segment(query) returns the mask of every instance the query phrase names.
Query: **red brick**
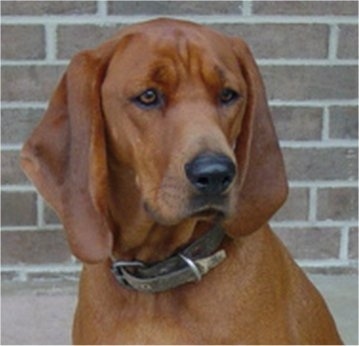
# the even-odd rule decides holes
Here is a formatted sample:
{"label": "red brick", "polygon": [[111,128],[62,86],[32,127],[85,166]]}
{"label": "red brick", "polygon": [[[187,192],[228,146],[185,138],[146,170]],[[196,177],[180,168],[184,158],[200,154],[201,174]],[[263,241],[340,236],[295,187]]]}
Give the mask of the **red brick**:
{"label": "red brick", "polygon": [[62,231],[45,231],[14,231],[2,232],[2,242],[1,246],[2,250],[2,264],[8,265],[23,264],[37,264],[60,263],[69,263],[71,260],[71,256],[64,235]]}
{"label": "red brick", "polygon": [[351,99],[356,99],[358,94],[358,74],[356,66],[262,66],[260,69],[262,73],[267,89],[268,98],[278,100],[304,100]]}
{"label": "red brick", "polygon": [[96,12],[97,8],[96,1],[2,1],[1,6],[2,14],[3,16],[10,15],[14,16],[15,15],[21,16],[22,15],[40,16],[47,15],[76,15],[91,14]]}
{"label": "red brick", "polygon": [[323,228],[279,228],[277,227],[275,231],[276,233],[284,243],[294,258],[302,260],[313,260],[336,259],[339,255],[340,232],[338,229],[330,228],[327,229]]}
{"label": "red brick", "polygon": [[358,59],[358,25],[339,25],[339,38],[337,56],[342,59]]}
{"label": "red brick", "polygon": [[103,42],[109,39],[119,31],[122,26],[98,26],[89,24],[87,25],[60,25],[58,28],[58,46],[57,50],[59,59],[69,59],[78,52],[83,50],[88,49],[94,48]]}
{"label": "red brick", "polygon": [[271,107],[273,120],[279,139],[284,140],[317,140],[321,139],[322,131],[322,119],[323,109],[318,107],[287,107]]}
{"label": "red brick", "polygon": [[309,193],[308,189],[304,188],[291,188],[289,192],[288,198],[283,207],[277,212],[273,218],[273,221],[291,221],[306,220],[308,219],[309,201]]}
{"label": "red brick", "polygon": [[2,59],[14,60],[25,59],[45,59],[45,38],[44,27],[41,25],[1,25],[2,35],[2,55]]}
{"label": "red brick", "polygon": [[65,69],[65,66],[4,66],[2,69],[2,80],[6,81],[2,86],[2,101],[48,101],[55,87],[59,80],[62,73]]}
{"label": "red brick", "polygon": [[[248,42],[257,58],[325,58],[327,55],[327,47],[329,31],[327,25],[307,24],[309,25],[293,24],[267,24],[263,25],[259,24],[254,25],[250,24],[239,24],[225,25],[212,25],[213,28],[220,31],[233,36],[241,36]],[[62,59],[68,59],[77,52],[84,49],[96,47],[97,45],[113,36],[122,26],[99,26],[98,25],[60,25],[58,31],[58,56]],[[305,36],[306,40],[301,39]],[[276,40],[272,41],[274,36]]]}
{"label": "red brick", "polygon": [[37,215],[36,202],[37,198],[36,193],[32,192],[1,192],[1,218],[2,226],[32,226],[36,225],[37,221]]}
{"label": "red brick", "polygon": [[241,14],[242,1],[109,1],[108,4],[109,10],[109,14],[126,15],[175,15],[173,14],[182,15],[208,15],[231,14]]}
{"label": "red brick", "polygon": [[29,182],[25,175],[20,168],[19,161],[20,154],[19,151],[1,151],[1,169],[2,173],[1,178],[1,184],[12,185],[18,184],[22,185],[25,184],[29,184]]}
{"label": "red brick", "polygon": [[296,15],[349,15],[356,16],[358,9],[357,1],[253,1],[252,9],[254,14]]}
{"label": "red brick", "polygon": [[339,106],[334,106],[329,108],[330,118],[330,125],[329,134],[330,138],[341,139],[358,139],[358,107],[354,107],[346,106],[345,107]]}
{"label": "red brick", "polygon": [[352,180],[357,178],[357,149],[335,148],[284,148],[283,150],[288,176],[290,180]]}
{"label": "red brick", "polygon": [[329,31],[328,26],[317,24],[223,24],[219,25],[213,25],[212,27],[231,36],[240,36],[248,43],[256,58],[269,59],[289,58],[294,59],[304,58],[313,59],[326,58],[328,53],[328,45]]}
{"label": "red brick", "polygon": [[328,189],[319,189],[318,194],[318,207],[317,216],[319,220],[358,220],[358,190],[355,188],[330,188]]}
{"label": "red brick", "polygon": [[356,227],[350,229],[349,238],[349,259],[358,259],[358,228]]}
{"label": "red brick", "polygon": [[20,144],[29,136],[31,132],[39,121],[44,112],[44,109],[3,109],[1,119],[2,123],[1,130],[1,138],[2,144]]}

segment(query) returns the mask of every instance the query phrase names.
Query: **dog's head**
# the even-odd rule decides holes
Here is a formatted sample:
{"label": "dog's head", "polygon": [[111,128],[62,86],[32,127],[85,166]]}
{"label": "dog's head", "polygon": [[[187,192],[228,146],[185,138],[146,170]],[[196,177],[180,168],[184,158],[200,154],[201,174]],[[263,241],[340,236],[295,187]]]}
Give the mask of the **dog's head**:
{"label": "dog's head", "polygon": [[287,187],[282,158],[270,117],[263,86],[257,67],[249,50],[241,39],[227,37],[205,27],[186,22],[162,19],[128,27],[112,40],[91,51],[83,52],[74,57],[53,96],[44,118],[24,147],[22,154],[22,164],[25,171],[60,217],[69,235],[68,239],[75,255],[84,261],[95,262],[107,258],[111,252],[114,225],[120,223],[119,218],[136,214],[133,209],[141,209],[153,222],[171,227],[187,219],[201,220],[219,215],[225,220],[227,232],[232,236],[248,234],[263,225],[285,200]]}

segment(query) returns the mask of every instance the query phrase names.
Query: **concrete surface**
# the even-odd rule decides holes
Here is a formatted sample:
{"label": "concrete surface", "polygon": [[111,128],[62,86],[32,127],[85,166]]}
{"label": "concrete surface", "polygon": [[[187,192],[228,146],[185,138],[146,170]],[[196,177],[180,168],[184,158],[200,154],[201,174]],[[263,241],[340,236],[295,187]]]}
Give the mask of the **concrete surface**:
{"label": "concrete surface", "polygon": [[[72,318],[76,301],[76,283],[13,283],[3,282],[2,286],[1,331],[2,345],[8,345],[35,344],[39,345],[48,344],[69,344],[71,339],[71,330]],[[327,301],[336,321],[341,334],[346,344],[353,345],[358,345],[358,276],[334,276],[310,275],[313,281],[322,293]]]}

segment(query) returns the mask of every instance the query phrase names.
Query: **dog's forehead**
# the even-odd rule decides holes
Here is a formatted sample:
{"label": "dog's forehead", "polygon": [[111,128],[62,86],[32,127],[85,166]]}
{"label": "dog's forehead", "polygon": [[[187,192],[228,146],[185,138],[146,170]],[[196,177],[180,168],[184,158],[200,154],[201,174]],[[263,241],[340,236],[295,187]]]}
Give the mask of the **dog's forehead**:
{"label": "dog's forehead", "polygon": [[203,52],[215,53],[217,51],[229,50],[230,46],[225,36],[215,31],[208,27],[199,24],[169,19],[160,19],[133,26],[129,32],[138,36],[152,50],[162,50],[167,47],[172,49],[175,48],[180,49],[189,46],[199,46]]}
{"label": "dog's forehead", "polygon": [[124,66],[129,66],[133,67],[132,74],[150,74],[150,71],[158,70],[164,66],[169,67],[170,65],[177,67],[181,65],[185,67],[187,71],[194,71],[193,67],[197,67],[196,71],[206,69],[217,74],[222,70],[230,70],[235,73],[238,66],[236,58],[231,46],[230,42],[227,37],[207,27],[193,23],[184,22],[175,20],[160,20],[162,19],[131,26],[124,30],[117,50],[112,61],[112,66],[117,65],[119,71],[124,72]]}

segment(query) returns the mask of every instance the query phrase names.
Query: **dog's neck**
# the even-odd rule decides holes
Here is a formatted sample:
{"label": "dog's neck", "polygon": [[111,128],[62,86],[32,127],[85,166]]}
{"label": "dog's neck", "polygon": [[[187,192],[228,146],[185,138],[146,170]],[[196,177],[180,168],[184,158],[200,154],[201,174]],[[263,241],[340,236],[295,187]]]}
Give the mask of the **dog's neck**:
{"label": "dog's neck", "polygon": [[[115,238],[116,240],[113,253],[116,258],[138,260],[145,262],[154,262],[162,260],[175,253],[178,248],[186,244],[191,242],[201,234],[205,233],[210,226],[193,220],[187,220],[178,225],[169,227],[160,225],[154,222],[141,222],[140,218],[141,214],[137,219],[133,219],[133,222],[126,222],[126,225],[116,224],[117,229]],[[118,231],[121,229],[120,234]]]}
{"label": "dog's neck", "polygon": [[118,167],[110,169],[109,174],[112,174],[109,180],[112,184],[109,187],[110,212],[113,224],[115,243],[114,241],[113,257],[124,260],[138,260],[146,262],[153,262],[162,260],[170,256],[180,247],[193,241],[210,229],[212,224],[201,222],[197,219],[189,218],[174,226],[164,226],[155,222],[144,209],[141,194],[135,182],[135,174],[129,169],[122,167]]}
{"label": "dog's neck", "polygon": [[221,263],[226,257],[226,251],[219,248],[224,240],[225,235],[221,225],[215,224],[207,233],[189,245],[181,249],[172,256],[162,261],[150,264],[137,261],[131,261],[115,260],[112,264],[112,271],[119,284],[125,288],[137,291],[152,293],[167,291],[187,283],[201,281],[202,277]]}

